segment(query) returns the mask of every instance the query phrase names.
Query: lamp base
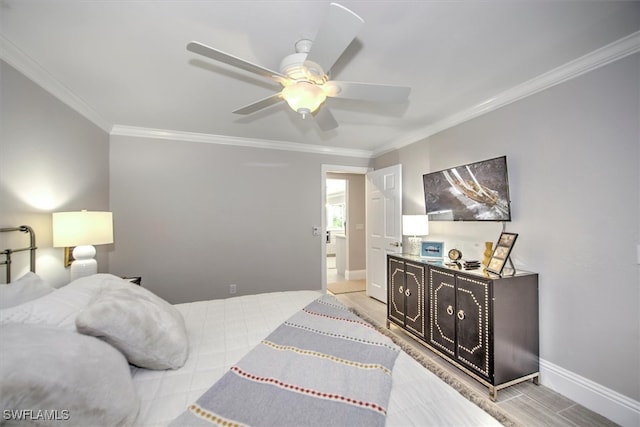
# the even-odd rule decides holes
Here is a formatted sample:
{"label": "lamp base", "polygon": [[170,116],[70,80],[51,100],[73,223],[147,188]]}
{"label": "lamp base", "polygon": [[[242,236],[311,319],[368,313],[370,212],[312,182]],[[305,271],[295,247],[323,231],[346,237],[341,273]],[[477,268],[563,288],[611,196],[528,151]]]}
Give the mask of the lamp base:
{"label": "lamp base", "polygon": [[409,255],[419,256],[420,255],[422,239],[421,237],[413,236],[408,238],[409,244]]}
{"label": "lamp base", "polygon": [[76,246],[73,252],[73,256],[75,259],[71,265],[70,272],[70,280],[73,281],[81,277],[92,275],[97,273],[97,262],[94,258],[96,251],[94,245],[84,245],[80,246]]}

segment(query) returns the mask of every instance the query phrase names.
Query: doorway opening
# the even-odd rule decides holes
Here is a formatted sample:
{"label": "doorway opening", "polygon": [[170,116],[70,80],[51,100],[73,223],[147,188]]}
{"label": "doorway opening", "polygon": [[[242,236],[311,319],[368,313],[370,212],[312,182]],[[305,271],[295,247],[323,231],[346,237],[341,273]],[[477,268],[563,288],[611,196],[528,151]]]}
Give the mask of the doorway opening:
{"label": "doorway opening", "polygon": [[365,187],[366,175],[370,168],[333,165],[322,165],[322,239],[321,252],[322,284],[323,290],[338,293],[365,290],[366,284],[366,235],[365,224],[366,220],[365,195]]}
{"label": "doorway opening", "polygon": [[336,174],[329,173],[326,179],[326,197],[325,201],[326,217],[326,266],[327,270],[326,279],[328,285],[345,280],[346,235],[347,201],[347,179],[334,177]]}

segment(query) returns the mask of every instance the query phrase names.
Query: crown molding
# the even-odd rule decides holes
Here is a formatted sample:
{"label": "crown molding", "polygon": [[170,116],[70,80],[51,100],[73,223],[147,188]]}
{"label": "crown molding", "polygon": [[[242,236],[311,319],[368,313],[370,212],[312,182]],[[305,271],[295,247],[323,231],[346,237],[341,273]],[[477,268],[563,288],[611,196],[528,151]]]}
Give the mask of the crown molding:
{"label": "crown molding", "polygon": [[157,139],[183,141],[247,147],[254,148],[269,149],[338,156],[362,158],[368,159],[372,157],[372,151],[334,147],[288,142],[224,136],[225,135],[218,135],[168,130],[144,128],[130,126],[114,125],[111,131],[111,135],[126,136]]}
{"label": "crown molding", "polygon": [[56,79],[38,63],[32,59],[0,33],[0,58],[67,105],[108,133],[115,135],[123,135],[162,139],[168,139],[291,151],[362,158],[372,158],[427,138],[442,131],[574,78],[640,51],[640,31],[632,34],[503,92],[474,106],[415,131],[372,151],[340,148],[281,141],[275,141],[186,132],[115,125],[107,121],[84,101]]}
{"label": "crown molding", "polygon": [[640,51],[640,31],[638,31],[545,73],[507,90],[472,107],[452,115],[383,146],[373,151],[373,156],[376,157],[393,150],[398,149],[429,137],[457,125],[495,110],[549,88],[562,83]]}
{"label": "crown molding", "polygon": [[38,63],[32,59],[0,33],[0,58],[6,62],[35,83],[106,132],[112,135],[121,135],[160,139],[169,139],[194,142],[199,142],[269,149],[304,152],[308,153],[363,158],[371,159],[373,152],[366,150],[348,149],[288,142],[273,141],[176,131],[115,125],[107,121],[85,102],[54,77]]}
{"label": "crown molding", "polygon": [[31,80],[58,99],[108,133],[110,132],[112,125],[93,109],[83,100],[56,79],[38,63],[28,56],[14,44],[0,33],[0,58],[16,69]]}

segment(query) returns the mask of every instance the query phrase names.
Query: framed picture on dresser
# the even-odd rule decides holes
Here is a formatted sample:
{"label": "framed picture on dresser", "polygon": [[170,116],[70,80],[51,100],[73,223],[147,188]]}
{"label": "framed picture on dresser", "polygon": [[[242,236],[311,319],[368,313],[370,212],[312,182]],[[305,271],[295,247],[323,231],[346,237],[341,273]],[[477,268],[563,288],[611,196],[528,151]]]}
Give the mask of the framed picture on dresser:
{"label": "framed picture on dresser", "polygon": [[510,255],[512,249],[519,234],[514,233],[502,232],[488,264],[486,270],[497,275],[501,275],[505,265]]}
{"label": "framed picture on dresser", "polygon": [[421,249],[420,256],[428,258],[441,259],[443,258],[444,242],[424,241],[421,244]]}

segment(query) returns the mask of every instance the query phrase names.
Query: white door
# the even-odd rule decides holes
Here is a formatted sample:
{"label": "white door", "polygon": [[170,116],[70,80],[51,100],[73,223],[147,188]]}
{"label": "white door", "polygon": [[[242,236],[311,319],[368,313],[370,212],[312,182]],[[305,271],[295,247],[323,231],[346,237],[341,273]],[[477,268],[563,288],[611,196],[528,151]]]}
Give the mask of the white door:
{"label": "white door", "polygon": [[366,218],[367,242],[366,285],[367,295],[383,302],[387,302],[386,272],[387,268],[387,254],[401,252],[402,232],[401,228],[402,220],[402,172],[401,165],[396,165],[367,173],[366,188]]}

